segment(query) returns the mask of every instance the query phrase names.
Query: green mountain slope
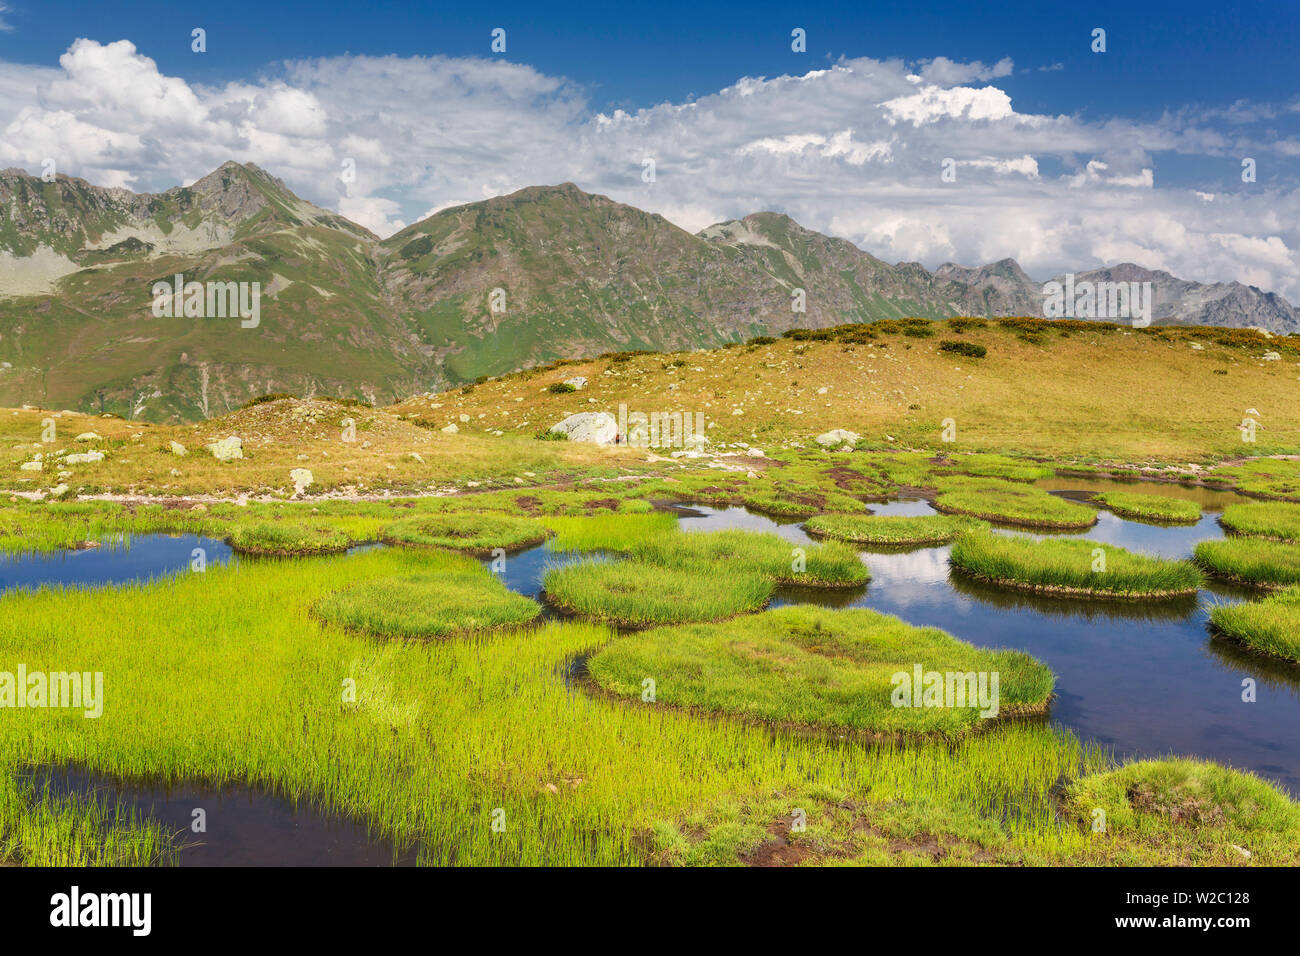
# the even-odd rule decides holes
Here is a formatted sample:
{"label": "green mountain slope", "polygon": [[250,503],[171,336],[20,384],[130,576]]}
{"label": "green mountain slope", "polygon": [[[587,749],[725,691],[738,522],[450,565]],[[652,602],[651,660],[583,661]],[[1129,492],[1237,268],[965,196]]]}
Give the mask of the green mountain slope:
{"label": "green mountain slope", "polygon": [[[0,405],[39,404],[154,421],[189,420],[220,414],[268,391],[360,397],[379,404],[548,361],[618,351],[695,349],[787,330],[909,316],[1034,315],[1041,307],[1041,290],[1012,259],[973,269],[947,264],[932,273],[917,263],[887,264],[846,241],[807,230],[782,214],[763,212],[688,233],[664,218],[567,185],[528,188],[506,196],[444,210],[382,241],[363,228],[295,196],[284,184],[256,166],[227,163],[191,185],[152,195],[96,187],[64,176],[48,183],[19,170],[0,171]],[[1300,320],[1286,300],[1237,283],[1203,285],[1120,265],[1115,274],[1157,281],[1158,321],[1249,325],[1259,323],[1275,331],[1300,330]],[[242,328],[238,319],[154,316],[152,288],[180,273],[186,282],[260,283],[261,315],[257,328]]]}

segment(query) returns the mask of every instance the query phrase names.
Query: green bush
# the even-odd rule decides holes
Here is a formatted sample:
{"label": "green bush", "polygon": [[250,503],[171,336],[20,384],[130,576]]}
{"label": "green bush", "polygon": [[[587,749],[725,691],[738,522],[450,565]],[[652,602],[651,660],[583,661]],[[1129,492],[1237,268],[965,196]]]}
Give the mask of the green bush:
{"label": "green bush", "polygon": [[974,358],[984,358],[987,353],[987,347],[973,343],[951,340],[942,340],[939,346],[940,351],[953,353]]}

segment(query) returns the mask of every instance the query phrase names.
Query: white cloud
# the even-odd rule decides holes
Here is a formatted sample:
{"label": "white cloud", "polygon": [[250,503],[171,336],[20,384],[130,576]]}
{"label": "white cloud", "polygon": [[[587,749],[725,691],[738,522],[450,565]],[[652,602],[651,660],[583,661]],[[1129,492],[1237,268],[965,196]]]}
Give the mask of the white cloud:
{"label": "white cloud", "polygon": [[[1204,282],[1249,277],[1256,284],[1300,299],[1300,192],[1275,176],[1248,187],[1233,181],[1239,155],[1271,155],[1280,163],[1297,140],[1271,126],[1254,135],[1248,121],[1277,111],[1242,103],[1218,117],[1187,107],[1146,123],[1019,112],[995,80],[1012,72],[1012,63],[846,59],[801,76],[749,77],[690,102],[600,113],[591,109],[581,88],[528,66],[500,60],[440,57],[334,57],[270,66],[262,77],[206,87],[165,75],[130,43],[77,40],[54,68],[0,65],[0,163],[38,171],[43,157],[54,157],[60,170],[102,184],[156,190],[200,177],[228,159],[260,164],[310,201],[333,208],[384,236],[437,210],[534,184],[567,182],[648,209],[690,230],[764,209],[786,212],[806,226],[850,239],[886,260],[986,262],[1012,255],[1035,277],[1130,260]],[[1155,174],[1162,153],[1217,157],[1203,190],[1157,187]],[[957,160],[957,182],[942,182],[941,162]],[[641,181],[643,158],[655,160],[656,182]],[[356,177],[345,184],[340,175],[349,159]]]}
{"label": "white cloud", "polygon": [[0,32],[11,32],[13,29],[12,25],[7,22],[5,15],[10,9],[8,5],[4,3],[0,3]]}

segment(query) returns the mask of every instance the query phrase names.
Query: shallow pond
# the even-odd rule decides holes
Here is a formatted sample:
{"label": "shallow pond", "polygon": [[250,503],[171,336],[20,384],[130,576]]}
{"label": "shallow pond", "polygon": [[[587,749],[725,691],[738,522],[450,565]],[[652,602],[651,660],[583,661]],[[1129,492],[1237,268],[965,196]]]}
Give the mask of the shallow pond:
{"label": "shallow pond", "polygon": [[[873,578],[866,587],[845,592],[782,588],[773,603],[814,602],[835,607],[867,607],[898,616],[912,624],[938,627],[979,646],[1020,648],[1046,662],[1058,676],[1051,718],[1084,738],[1109,746],[1120,756],[1196,755],[1262,774],[1300,795],[1300,667],[1270,661],[1209,637],[1207,607],[1214,602],[1235,602],[1252,596],[1238,589],[1213,584],[1194,598],[1149,603],[1047,598],[975,584],[949,572],[947,546],[888,552],[862,552]],[[0,587],[119,584],[188,570],[194,548],[203,547],[208,563],[228,561],[232,554],[223,542],[191,536],[144,535],[119,548],[0,558]],[[1191,526],[1159,526],[1124,520],[1102,509],[1097,525],[1079,537],[1172,558],[1187,558],[1198,541],[1223,536],[1213,510]],[[798,520],[776,520],[738,508],[672,506],[686,531],[731,528],[776,532],[794,545],[811,543]],[[508,556],[500,577],[510,589],[537,600],[546,568],[583,559],[540,546]],[[1133,483],[1052,479],[1054,493],[1080,500],[1113,484],[1132,489]],[[921,515],[934,513],[927,500],[914,499],[869,505],[875,514]],[[1145,483],[1139,491],[1199,496],[1207,490]],[[1201,507],[1216,510],[1239,496],[1211,491]],[[1257,702],[1241,701],[1243,679],[1257,681]]]}
{"label": "shallow pond", "polygon": [[67,551],[13,554],[0,554],[0,591],[12,588],[34,588],[43,585],[56,585],[90,587],[144,581],[161,576],[190,570],[196,549],[202,549],[206,564],[221,564],[231,560],[231,548],[222,541],[194,535],[147,534],[126,538],[105,540],[99,547]]}
{"label": "shallow pond", "polygon": [[[238,784],[217,788],[182,783],[171,787],[128,783],[74,769],[61,768],[37,772],[31,777],[39,793],[47,787],[54,797],[73,795],[119,809],[125,819],[152,819],[173,834],[178,849],[176,864],[182,866],[370,866],[415,865],[416,850],[397,852],[390,843],[374,839],[363,825],[319,813],[305,805]],[[201,811],[205,832],[192,832],[196,809]]]}
{"label": "shallow pond", "polygon": [[[1261,774],[1300,794],[1300,668],[1253,655],[1209,635],[1207,608],[1214,602],[1237,602],[1250,596],[1246,591],[1214,584],[1194,598],[1171,601],[1141,602],[1048,598],[979,585],[949,571],[949,545],[900,552],[862,552],[873,577],[866,587],[852,592],[783,588],[772,604],[811,602],[838,607],[866,607],[897,616],[914,625],[938,627],[976,645],[1022,649],[1047,663],[1058,677],[1051,719],[1122,756],[1196,755]],[[1188,558],[1196,542],[1224,536],[1214,514],[1206,515],[1195,526],[1156,526],[1128,521],[1102,510],[1096,526],[1078,537],[1173,558]],[[690,531],[730,528],[777,532],[793,544],[813,543],[797,522],[775,521],[737,507],[719,509],[700,507],[684,512],[680,526]],[[927,501],[914,500],[870,505],[874,514],[933,514]],[[1255,679],[1257,702],[1242,702],[1242,680]]]}

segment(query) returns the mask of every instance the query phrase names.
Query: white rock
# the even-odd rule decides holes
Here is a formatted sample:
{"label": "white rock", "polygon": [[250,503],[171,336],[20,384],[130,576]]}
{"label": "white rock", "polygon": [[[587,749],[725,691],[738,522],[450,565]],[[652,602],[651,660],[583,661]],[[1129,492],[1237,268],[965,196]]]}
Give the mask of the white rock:
{"label": "white rock", "polygon": [[699,452],[704,451],[706,446],[711,443],[708,437],[702,434],[692,433],[684,437],[682,446],[685,451],[692,452]]}
{"label": "white rock", "polygon": [[104,460],[104,453],[97,451],[88,451],[90,452],[68,455],[62,460],[66,464],[82,464],[95,463]]}
{"label": "white rock", "polygon": [[421,455],[417,452],[409,452],[406,456],[422,464],[426,462]]}
{"label": "white rock", "polygon": [[1262,357],[1262,361],[1280,361],[1281,357],[1279,352],[1274,351],[1267,351]]}
{"label": "white rock", "polygon": [[207,445],[207,449],[219,460],[224,461],[235,459],[240,459],[244,457],[242,450],[243,444],[242,439],[234,435]]}
{"label": "white rock", "polygon": [[20,470],[32,472],[39,472],[43,470],[43,462],[38,460],[34,460],[20,464]]}
{"label": "white rock", "polygon": [[820,387],[817,391],[817,395],[822,395],[827,393],[829,389],[826,387]]}
{"label": "white rock", "polygon": [[290,471],[289,476],[294,486],[294,497],[300,496],[314,481],[312,473],[309,469],[303,468],[295,468]]}
{"label": "white rock", "polygon": [[845,444],[854,445],[860,440],[859,434],[843,429],[835,429],[817,436],[815,440],[819,445],[829,448],[838,445]]}
{"label": "white rock", "polygon": [[576,390],[582,390],[586,385],[588,380],[584,377],[578,376],[564,380],[564,384],[572,386]]}
{"label": "white rock", "polygon": [[102,436],[92,431],[93,432],[87,432],[77,435],[74,440],[78,442],[97,441],[102,440]]}
{"label": "white rock", "polygon": [[185,446],[180,443],[173,440],[169,444],[170,451],[173,455],[180,456],[185,456],[187,453]]}
{"label": "white rock", "polygon": [[1204,346],[1202,344],[1195,342],[1191,342],[1190,347],[1194,350],[1204,350]]}
{"label": "white rock", "polygon": [[457,424],[451,423],[440,430],[446,434],[457,434],[459,430]]}
{"label": "white rock", "polygon": [[618,422],[609,412],[582,412],[570,415],[552,426],[549,431],[564,433],[570,441],[607,445],[612,444],[618,434]]}

